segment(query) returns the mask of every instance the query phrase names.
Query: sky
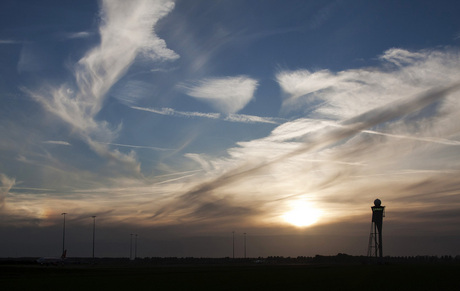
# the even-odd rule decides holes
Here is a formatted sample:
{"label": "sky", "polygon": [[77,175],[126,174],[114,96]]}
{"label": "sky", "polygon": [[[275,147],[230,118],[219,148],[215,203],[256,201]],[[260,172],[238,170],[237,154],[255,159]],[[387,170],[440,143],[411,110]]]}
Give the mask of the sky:
{"label": "sky", "polygon": [[3,0],[0,9],[0,257],[60,255],[64,241],[69,256],[91,256],[94,225],[96,257],[128,257],[134,242],[140,257],[220,257],[243,256],[245,246],[249,257],[334,255],[340,253],[366,256],[371,223],[371,207],[377,197],[387,209],[383,225],[383,253],[390,256],[460,255],[460,80],[460,3],[456,1],[426,1],[194,0],[77,1],[57,0]]}

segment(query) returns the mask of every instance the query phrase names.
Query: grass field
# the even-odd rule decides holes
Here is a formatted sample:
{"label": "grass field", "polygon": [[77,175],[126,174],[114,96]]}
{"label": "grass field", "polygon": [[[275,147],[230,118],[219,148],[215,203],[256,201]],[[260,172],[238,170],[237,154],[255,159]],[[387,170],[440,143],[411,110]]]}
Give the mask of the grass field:
{"label": "grass field", "polygon": [[162,266],[89,266],[64,266],[8,265],[0,266],[0,282],[1,290],[460,290],[460,266],[444,264],[389,264],[385,265],[251,265]]}

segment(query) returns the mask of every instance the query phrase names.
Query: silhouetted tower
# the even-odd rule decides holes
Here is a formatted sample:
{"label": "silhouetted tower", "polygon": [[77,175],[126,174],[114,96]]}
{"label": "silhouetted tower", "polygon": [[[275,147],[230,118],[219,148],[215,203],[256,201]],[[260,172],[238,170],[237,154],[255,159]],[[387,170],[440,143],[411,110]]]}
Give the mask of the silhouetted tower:
{"label": "silhouetted tower", "polygon": [[372,218],[370,234],[369,239],[368,252],[367,256],[374,257],[372,256],[383,258],[383,254],[382,249],[383,249],[382,240],[382,231],[383,217],[385,217],[385,206],[381,206],[381,200],[377,198],[374,202],[374,206],[371,207],[372,211]]}

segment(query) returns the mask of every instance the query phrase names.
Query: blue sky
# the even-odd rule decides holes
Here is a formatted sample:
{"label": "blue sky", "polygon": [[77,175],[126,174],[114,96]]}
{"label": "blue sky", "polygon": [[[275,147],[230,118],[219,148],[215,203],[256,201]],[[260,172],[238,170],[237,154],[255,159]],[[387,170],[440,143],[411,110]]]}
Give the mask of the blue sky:
{"label": "blue sky", "polygon": [[130,233],[138,233],[143,243],[143,256],[230,256],[232,231],[236,232],[240,242],[245,231],[251,240],[252,256],[336,254],[366,254],[372,201],[379,197],[387,207],[385,252],[389,255],[459,254],[459,150],[460,24],[457,1],[284,1],[1,1],[0,12],[0,228],[7,238],[0,243],[0,256],[36,256],[57,254],[61,244],[62,212],[66,212],[69,255],[82,256],[90,254],[92,215],[97,215],[99,256],[126,256]]}

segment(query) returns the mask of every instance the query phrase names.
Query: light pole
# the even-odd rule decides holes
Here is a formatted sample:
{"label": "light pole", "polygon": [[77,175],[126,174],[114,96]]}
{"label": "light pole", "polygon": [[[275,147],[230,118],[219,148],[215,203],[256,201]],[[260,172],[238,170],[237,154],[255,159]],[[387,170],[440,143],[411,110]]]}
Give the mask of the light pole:
{"label": "light pole", "polygon": [[62,254],[64,254],[65,248],[65,215],[68,213],[61,213],[61,216],[62,214],[64,218],[63,221],[63,234],[62,249]]}
{"label": "light pole", "polygon": [[244,233],[244,257],[246,260],[246,233]]}
{"label": "light pole", "polygon": [[129,258],[131,261],[132,257],[132,238],[133,234],[131,232],[130,237],[130,256]]}
{"label": "light pole", "polygon": [[92,249],[92,257],[94,261],[95,253],[95,220],[96,216],[91,216],[93,219],[93,234]]}
{"label": "light pole", "polygon": [[135,246],[134,259],[138,258],[137,257],[137,240],[138,234],[135,234]]}
{"label": "light pole", "polygon": [[232,248],[233,260],[235,257],[235,243],[234,236],[235,232],[233,230],[232,232]]}

